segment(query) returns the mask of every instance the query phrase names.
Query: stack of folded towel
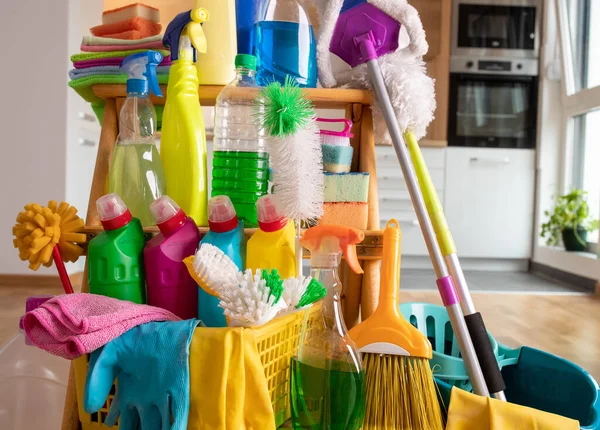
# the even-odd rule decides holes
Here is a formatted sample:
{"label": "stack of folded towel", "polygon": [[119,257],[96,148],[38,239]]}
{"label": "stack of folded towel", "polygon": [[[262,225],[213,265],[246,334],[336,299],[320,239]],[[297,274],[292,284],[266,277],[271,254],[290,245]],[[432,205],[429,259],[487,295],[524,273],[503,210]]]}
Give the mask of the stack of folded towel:
{"label": "stack of folded towel", "polygon": [[[81,97],[90,102],[99,120],[103,121],[104,101],[93,94],[92,86],[96,84],[125,84],[128,76],[120,70],[120,65],[125,57],[132,54],[152,49],[162,53],[164,57],[162,62],[157,68],[157,76],[160,84],[167,84],[169,69],[171,64],[170,53],[162,43],[161,26],[158,22],[160,18],[158,9],[137,3],[117,9],[104,12],[102,20],[103,24],[89,29],[94,36],[84,36],[81,46],[81,52],[70,57],[74,67],[69,73],[70,81],[69,86],[76,90]],[[161,107],[157,106],[157,115],[161,117],[162,111]]]}

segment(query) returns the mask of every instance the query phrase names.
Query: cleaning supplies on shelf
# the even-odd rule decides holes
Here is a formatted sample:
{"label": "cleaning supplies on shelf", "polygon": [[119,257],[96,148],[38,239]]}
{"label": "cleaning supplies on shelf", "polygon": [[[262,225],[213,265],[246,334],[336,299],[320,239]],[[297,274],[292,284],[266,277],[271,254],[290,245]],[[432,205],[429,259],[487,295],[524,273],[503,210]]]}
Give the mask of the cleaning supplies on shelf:
{"label": "cleaning supplies on shelf", "polygon": [[337,273],[342,253],[354,273],[363,273],[356,255],[356,245],[364,239],[364,233],[357,230],[341,226],[318,226],[305,231],[301,244],[311,251],[311,276],[322,284],[327,290],[327,295],[321,308],[321,317],[309,324],[306,318],[302,328],[298,356],[292,359],[291,368],[291,395],[292,423],[294,428],[359,430],[362,426],[365,409],[365,386],[360,354],[349,336],[342,316],[341,301],[342,285]]}
{"label": "cleaning supplies on shelf", "polygon": [[198,289],[196,283],[190,276],[183,262],[184,258],[194,255],[200,239],[199,231],[193,220],[185,214],[169,196],[162,196],[150,205],[150,210],[159,229],[160,233],[149,241],[144,248],[144,263],[147,287],[147,300],[149,305],[166,309],[183,319],[189,319],[197,317]]}
{"label": "cleaning supplies on shelf", "polygon": [[[246,238],[244,230],[244,223],[238,220],[233,204],[227,196],[217,196],[209,199],[208,206],[209,231],[200,242],[200,247],[206,244],[213,245],[222,251],[236,266],[239,271],[245,269],[246,249]],[[198,317],[208,327],[225,327],[227,323],[222,309],[218,307],[219,301],[218,297],[200,288],[198,293],[197,310]],[[209,270],[219,270],[215,266]]]}
{"label": "cleaning supplies on shelf", "polygon": [[194,64],[197,51],[204,52],[208,49],[201,25],[208,19],[208,12],[204,9],[196,9],[177,15],[167,27],[163,41],[171,50],[171,57],[173,61],[170,72],[167,99],[164,110],[160,153],[164,165],[167,184],[167,194],[200,226],[207,226],[207,175],[206,142],[204,122],[198,98],[198,76]]}
{"label": "cleaning supplies on shelf", "polygon": [[210,19],[204,29],[206,40],[211,49],[201,52],[196,65],[200,85],[226,85],[234,79],[235,75],[234,59],[237,53],[236,22],[236,9],[235,0],[196,0],[196,10],[203,9],[208,11]]}
{"label": "cleaning supplies on shelf", "polygon": [[41,306],[26,314],[24,318],[24,328],[28,338],[39,348],[66,359],[71,360],[96,350],[115,338],[138,325],[154,321],[175,321],[179,318],[167,310],[145,305],[139,305],[129,302],[98,295],[85,293],[78,293],[58,296],[45,302]]}
{"label": "cleaning supplies on shelf", "polygon": [[264,15],[257,25],[256,46],[256,54],[259,60],[258,79],[259,84],[265,86],[274,81],[279,81],[283,85],[289,75],[300,87],[316,88],[317,81],[316,40],[309,16],[297,0],[269,0]]}
{"label": "cleaning supplies on shelf", "polygon": [[169,322],[152,322],[135,327],[110,342],[102,348],[92,353],[85,383],[83,409],[88,413],[94,413],[103,407],[116,379],[118,379],[117,392],[104,422],[109,427],[115,425],[120,417],[119,430],[133,430],[155,426],[177,430],[187,430],[190,401],[190,387],[189,348],[195,328],[200,321],[192,319],[183,321]]}
{"label": "cleaning supplies on shelf", "polygon": [[300,244],[301,221],[316,221],[323,213],[323,179],[321,146],[312,103],[308,100],[301,89],[288,77],[283,88],[278,82],[274,82],[264,89],[257,98],[257,105],[262,109],[258,119],[270,137],[269,146],[271,166],[274,172],[272,178],[274,193],[277,197],[283,215],[295,222],[296,233],[295,246],[296,266],[300,275],[302,270],[302,248]]}
{"label": "cleaning supplies on shelf", "polygon": [[264,0],[236,0],[236,17],[237,39],[237,50],[238,54],[254,54],[256,39],[256,30],[255,26],[263,7]]}
{"label": "cleaning supplies on shelf", "polygon": [[228,325],[234,327],[259,327],[265,325],[286,308],[286,302],[282,299],[283,289],[283,281],[277,270],[258,270],[254,273],[249,269],[237,274],[236,282],[223,285],[219,290],[220,306],[228,320]]}
{"label": "cleaning supplies on shelf", "polygon": [[259,228],[248,241],[247,248],[246,266],[252,273],[260,269],[276,269],[283,278],[294,277],[298,275],[295,240],[295,230],[294,223],[283,215],[279,199],[274,195],[267,195],[260,198],[257,203],[258,218]]}
{"label": "cleaning supplies on shelf", "polygon": [[165,174],[156,144],[155,135],[157,124],[156,113],[149,96],[150,91],[157,95],[162,96],[156,75],[156,67],[162,60],[162,54],[152,50],[127,56],[120,67],[128,73],[127,88],[127,97],[120,113],[120,130],[110,164],[109,177],[109,192],[118,194],[135,217],[139,219],[143,226],[153,225],[154,221],[148,206],[166,192]]}
{"label": "cleaning supplies on shelf", "polygon": [[353,155],[353,148],[350,144],[350,139],[354,137],[350,130],[352,126],[352,121],[345,119],[337,119],[317,118],[316,122],[335,123],[344,123],[346,127],[341,131],[334,131],[321,128],[320,132],[323,156],[323,167],[325,172],[334,173],[350,173]]}
{"label": "cleaning supplies on shelf", "polygon": [[[4,345],[0,345],[0,428],[5,429],[34,430],[38,429],[61,428],[62,418],[69,375],[70,362],[33,346],[23,330],[23,318],[21,318],[18,333],[10,338]],[[26,298],[25,308],[27,312],[31,312],[53,296],[35,296]],[[12,331],[15,327],[5,327]]]}
{"label": "cleaning supplies on shelf", "polygon": [[373,315],[349,331],[350,336],[363,354],[366,377],[366,397],[365,430],[386,428],[395,429],[430,430],[443,429],[443,422],[429,361],[432,356],[432,349],[428,339],[407,321],[399,312],[397,295],[400,281],[400,262],[401,234],[397,220],[390,220],[384,232],[379,303]]}
{"label": "cleaning supplies on shelf", "polygon": [[90,292],[140,304],[146,302],[146,293],[143,263],[143,250],[145,242],[144,234],[140,220],[134,217],[122,200],[117,194],[112,193],[99,198],[96,203],[98,214],[105,229],[88,243],[88,279]]}
{"label": "cleaning supplies on shelf", "polygon": [[29,268],[36,272],[42,264],[48,268],[55,262],[64,289],[67,294],[73,293],[73,289],[63,261],[75,262],[84,251],[78,243],[86,243],[86,234],[76,233],[84,224],[82,219],[77,216],[77,209],[65,202],[59,204],[55,201],[51,200],[46,208],[32,202],[24,206],[24,210],[19,213],[16,219],[17,223],[12,227],[12,232],[15,237],[13,244],[19,251],[19,258],[23,261],[29,261]]}
{"label": "cleaning supplies on shelf", "polygon": [[242,88],[258,88],[255,78],[256,57],[249,55],[237,55],[235,60],[236,76],[219,94],[216,101],[213,148],[212,195],[227,195],[232,201],[239,217],[247,227],[257,227],[256,200],[269,192],[269,153],[264,129],[255,123],[256,107],[253,94],[245,95],[238,90]]}

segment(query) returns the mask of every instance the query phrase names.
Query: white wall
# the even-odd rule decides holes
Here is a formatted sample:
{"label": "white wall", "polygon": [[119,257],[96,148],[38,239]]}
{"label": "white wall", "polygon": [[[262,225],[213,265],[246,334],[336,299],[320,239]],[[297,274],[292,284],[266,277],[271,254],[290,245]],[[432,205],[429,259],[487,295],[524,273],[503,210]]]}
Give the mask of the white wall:
{"label": "white wall", "polygon": [[[0,1],[0,39],[5,42],[4,59],[0,72],[0,80],[2,84],[2,102],[0,106],[0,126],[2,133],[2,154],[0,158],[0,181],[2,204],[0,215],[0,272],[13,274],[32,273],[25,262],[21,262],[12,244],[12,226],[18,213],[27,202],[44,204],[50,199],[65,200],[66,163],[65,158],[67,135],[66,131],[68,52],[67,41],[68,21],[68,2],[64,0],[55,1],[19,0],[18,1]],[[39,273],[56,273],[54,269],[41,268]]]}

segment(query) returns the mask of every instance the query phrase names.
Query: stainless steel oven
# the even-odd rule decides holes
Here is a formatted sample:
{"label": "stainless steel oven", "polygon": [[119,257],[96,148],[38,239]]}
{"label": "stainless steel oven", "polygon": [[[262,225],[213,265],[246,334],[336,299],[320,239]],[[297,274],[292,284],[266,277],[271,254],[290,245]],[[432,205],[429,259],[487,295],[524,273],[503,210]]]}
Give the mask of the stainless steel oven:
{"label": "stainless steel oven", "polygon": [[453,9],[452,55],[463,56],[483,55],[488,56],[507,56],[515,58],[537,58],[539,53],[542,0],[454,0]]}
{"label": "stainless steel oven", "polygon": [[537,108],[538,93],[537,60],[522,60],[479,58],[467,59],[461,58],[451,59],[448,129],[448,146],[509,148],[535,148],[536,140]]}

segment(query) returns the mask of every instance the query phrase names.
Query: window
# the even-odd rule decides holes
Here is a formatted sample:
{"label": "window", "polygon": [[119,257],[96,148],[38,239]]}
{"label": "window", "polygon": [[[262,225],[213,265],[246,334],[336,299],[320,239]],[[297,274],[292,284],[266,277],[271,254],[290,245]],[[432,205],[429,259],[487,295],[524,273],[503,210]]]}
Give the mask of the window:
{"label": "window", "polygon": [[[597,0],[567,0],[567,8],[569,27],[571,54],[573,66],[574,90],[578,91],[582,89],[591,88],[600,85],[600,55],[598,51],[600,44],[600,2]],[[595,54],[591,51],[595,49]]]}
{"label": "window", "polygon": [[[562,104],[566,145],[565,146],[563,191],[567,192],[573,188],[580,188],[587,191],[591,214],[596,218],[600,217],[600,5],[600,0],[556,0],[563,59],[564,82]],[[597,249],[598,231],[589,234],[588,239],[592,244],[592,250]]]}

